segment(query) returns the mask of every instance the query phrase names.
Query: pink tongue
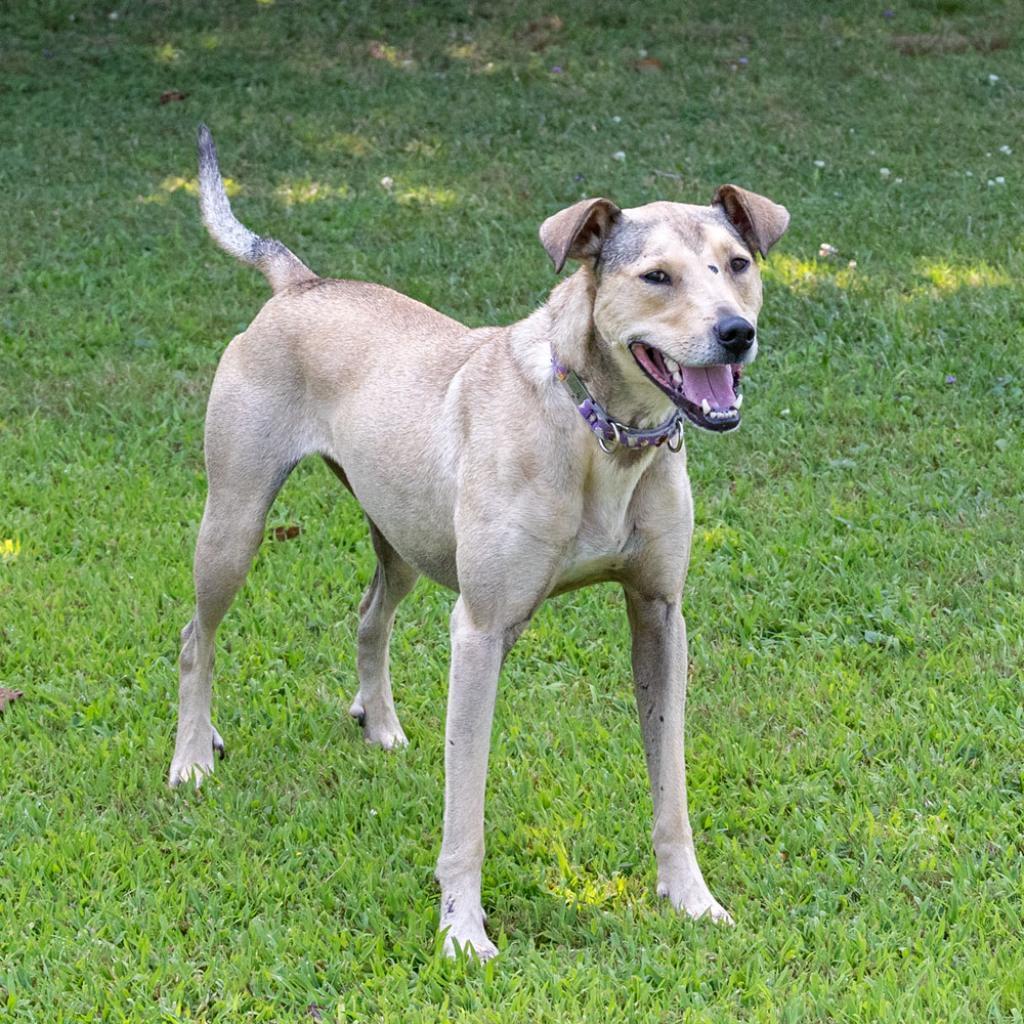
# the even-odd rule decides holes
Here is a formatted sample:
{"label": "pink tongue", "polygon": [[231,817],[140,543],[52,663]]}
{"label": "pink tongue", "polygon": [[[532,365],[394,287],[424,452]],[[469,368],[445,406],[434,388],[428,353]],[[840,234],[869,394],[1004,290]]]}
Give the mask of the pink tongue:
{"label": "pink tongue", "polygon": [[727,410],[735,405],[736,397],[733,387],[733,368],[726,364],[702,367],[682,367],[683,386],[684,394],[689,401],[699,406],[706,399],[710,407],[717,410]]}

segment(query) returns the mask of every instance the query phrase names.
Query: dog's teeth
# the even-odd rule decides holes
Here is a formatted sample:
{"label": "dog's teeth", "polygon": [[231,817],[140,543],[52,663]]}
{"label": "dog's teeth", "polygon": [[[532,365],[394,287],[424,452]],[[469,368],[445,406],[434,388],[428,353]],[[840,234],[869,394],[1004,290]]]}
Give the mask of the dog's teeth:
{"label": "dog's teeth", "polygon": [[704,415],[710,415],[712,411],[708,400],[706,398],[701,401],[701,408]]}
{"label": "dog's teeth", "polygon": [[670,374],[675,375],[679,369],[678,363],[670,357],[666,356],[663,357],[667,368]]}
{"label": "dog's teeth", "polygon": [[735,401],[734,405],[734,409],[739,410],[742,404],[743,400],[743,394],[738,394]]}
{"label": "dog's teeth", "polygon": [[671,373],[671,378],[674,384],[682,386],[682,377],[680,372],[677,370]]}

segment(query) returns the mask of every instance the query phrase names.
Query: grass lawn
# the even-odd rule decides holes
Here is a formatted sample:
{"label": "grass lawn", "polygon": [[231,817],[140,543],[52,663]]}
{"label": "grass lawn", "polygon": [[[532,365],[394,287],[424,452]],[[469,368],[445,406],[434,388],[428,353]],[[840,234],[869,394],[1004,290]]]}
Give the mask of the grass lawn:
{"label": "grass lawn", "polygon": [[[215,2],[34,0],[0,9],[0,682],[26,694],[0,718],[0,1019],[13,1022],[192,1021],[1019,1022],[1024,1012],[1023,414],[1024,410],[1024,9],[1016,0],[741,4],[667,3]],[[412,746],[393,757],[366,747],[345,712],[354,690],[355,608],[375,562],[357,506],[313,459],[285,485],[250,581],[220,631],[214,719],[230,751],[200,795],[165,788],[175,726],[177,635],[192,613],[190,559],[204,496],[201,442],[205,398],[220,351],[270,294],[262,278],[217,251],[200,225],[193,189],[195,124],[210,123],[244,223],[283,240],[320,273],[382,281],[475,326],[525,317],[555,283],[535,230],[545,216],[587,194],[632,206],[658,198],[708,202],[716,185],[731,180],[788,205],[793,227],[766,263],[762,354],[746,381],[743,431],[734,437],[687,433],[698,523],[687,599],[692,665],[687,737],[692,815],[705,876],[738,922],[732,930],[684,920],[656,900],[646,777],[632,698],[624,601],[615,586],[593,588],[545,605],[503,673],[491,763],[483,902],[502,955],[484,968],[439,956],[433,866],[440,840],[449,594],[424,582],[400,610],[391,659],[398,709]],[[300,536],[278,542],[272,528],[296,524]]]}

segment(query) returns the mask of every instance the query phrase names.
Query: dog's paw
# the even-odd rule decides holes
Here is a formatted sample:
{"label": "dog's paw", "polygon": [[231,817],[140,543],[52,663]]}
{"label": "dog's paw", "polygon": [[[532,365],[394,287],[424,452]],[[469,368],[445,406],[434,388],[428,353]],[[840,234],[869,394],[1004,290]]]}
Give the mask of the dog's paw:
{"label": "dog's paw", "polygon": [[498,948],[489,940],[484,927],[484,914],[479,905],[463,911],[452,897],[442,898],[442,908],[440,929],[444,935],[444,954],[450,958],[457,958],[461,952],[467,958],[474,957],[482,963],[498,955]]}
{"label": "dog's paw", "polygon": [[213,773],[215,753],[221,759],[226,758],[226,747],[220,734],[211,725],[211,737],[209,747],[192,750],[190,744],[180,744],[176,748],[168,778],[168,785],[174,789],[183,783],[192,781],[198,790],[204,778]]}
{"label": "dog's paw", "polygon": [[674,886],[664,882],[658,885],[658,897],[670,900],[673,906],[695,920],[706,919],[716,923],[730,925],[734,924],[733,918],[714,898],[704,882],[700,881]]}
{"label": "dog's paw", "polygon": [[180,760],[176,757],[172,762],[168,780],[169,788],[175,788],[184,783],[192,781],[197,789],[201,786],[203,779],[213,773],[213,761],[212,756],[205,761],[186,757]]}
{"label": "dog's paw", "polygon": [[388,751],[409,745],[394,708],[386,707],[370,710],[365,707],[361,697],[358,693],[349,711],[350,716],[356,720],[363,729],[364,739],[367,744],[379,746]]}

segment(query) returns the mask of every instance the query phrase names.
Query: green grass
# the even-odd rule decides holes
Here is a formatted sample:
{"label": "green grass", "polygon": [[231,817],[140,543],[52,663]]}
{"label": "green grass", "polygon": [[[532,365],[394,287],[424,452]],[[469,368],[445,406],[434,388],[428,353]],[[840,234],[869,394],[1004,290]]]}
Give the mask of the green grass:
{"label": "green grass", "polygon": [[[1011,1022],[1024,1013],[1022,622],[1024,247],[1024,15],[1018,3],[914,0],[883,16],[884,3],[636,4],[240,3],[124,2],[38,1],[0,11],[0,551],[0,681],[26,693],[0,720],[0,1018],[14,1022],[185,1021]],[[686,609],[693,662],[688,725],[691,806],[705,875],[738,924],[728,931],[681,919],[655,900],[648,796],[629,680],[628,635],[619,591],[598,587],[544,606],[502,678],[489,789],[485,905],[503,955],[484,969],[438,956],[433,864],[440,839],[448,594],[424,583],[401,609],[392,652],[397,706],[412,746],[394,757],[366,748],[344,712],[353,691],[356,605],[374,562],[357,508],[320,464],[300,467],[273,508],[270,525],[301,524],[297,540],[268,543],[220,635],[214,716],[231,752],[200,796],[164,788],[175,724],[177,633],[191,615],[190,557],[204,493],[200,439],[205,397],[220,351],[267,296],[263,280],[213,249],[188,190],[198,120],[212,126],[245,223],[282,239],[321,273],[383,281],[474,325],[524,317],[554,283],[535,228],[546,215],[588,193],[635,205],[657,198],[708,201],[716,184],[734,180],[788,205],[794,226],[765,266],[764,350],[749,380],[739,436],[688,435],[698,522]],[[638,72],[642,49],[662,67]]]}

